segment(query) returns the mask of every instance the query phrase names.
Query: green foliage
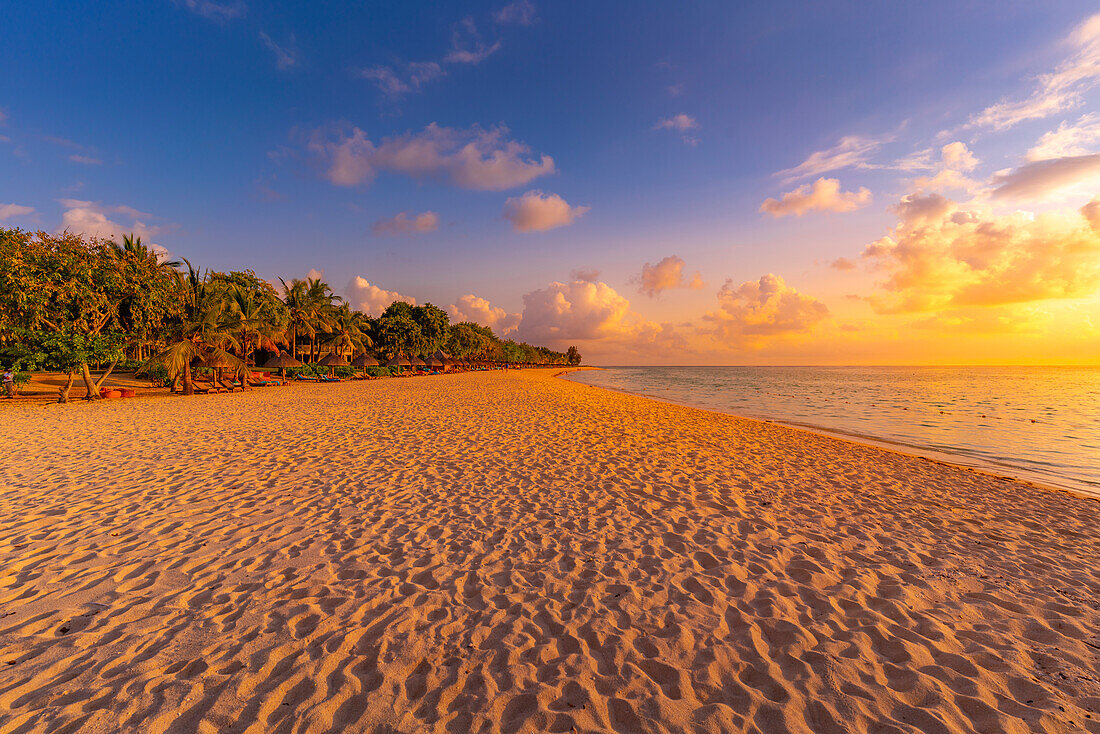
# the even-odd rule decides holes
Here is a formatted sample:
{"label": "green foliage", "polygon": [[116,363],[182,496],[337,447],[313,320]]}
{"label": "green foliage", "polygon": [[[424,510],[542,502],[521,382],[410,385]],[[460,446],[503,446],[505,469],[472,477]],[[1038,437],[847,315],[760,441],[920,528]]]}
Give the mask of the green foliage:
{"label": "green foliage", "polygon": [[576,346],[570,346],[566,354],[566,360],[571,365],[579,365],[581,362],[581,356]]}
{"label": "green foliage", "polygon": [[56,332],[41,330],[16,330],[21,346],[26,350],[25,357],[20,360],[20,364],[41,369],[69,372],[78,371],[84,364],[109,363],[121,358],[125,335],[115,332],[90,335],[68,328]]}
{"label": "green foliage", "polygon": [[[118,370],[134,370],[157,382],[174,383],[182,378],[186,392],[195,373],[211,365],[238,374],[257,352],[277,352],[284,346],[309,366],[289,372],[318,376],[329,370],[312,365],[326,345],[343,353],[368,353],[383,360],[399,355],[424,357],[442,349],[459,358],[530,363],[565,363],[566,355],[544,348],[497,338],[489,328],[470,322],[451,325],[446,312],[429,303],[417,306],[395,301],[377,320],[348,307],[323,280],[313,279],[282,281],[283,293],[250,270],[221,273],[195,269],[186,259],[167,262],[161,251],[130,235],[120,243],[110,240],[0,228],[0,361],[22,371],[41,369],[79,372],[89,365],[115,363]],[[371,375],[401,374],[401,368],[370,367]],[[343,366],[336,374],[351,375],[352,368]]]}

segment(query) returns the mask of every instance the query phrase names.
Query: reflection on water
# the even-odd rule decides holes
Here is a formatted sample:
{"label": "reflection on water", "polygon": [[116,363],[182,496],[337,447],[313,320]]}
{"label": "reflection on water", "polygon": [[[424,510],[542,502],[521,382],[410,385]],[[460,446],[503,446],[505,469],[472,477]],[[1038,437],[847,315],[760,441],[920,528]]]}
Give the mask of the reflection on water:
{"label": "reflection on water", "polygon": [[1100,496],[1100,368],[1048,367],[619,367],[574,373],[571,380],[645,395],[678,403],[750,417],[771,419],[856,437],[874,439],[917,450],[949,454],[956,463],[993,468]]}

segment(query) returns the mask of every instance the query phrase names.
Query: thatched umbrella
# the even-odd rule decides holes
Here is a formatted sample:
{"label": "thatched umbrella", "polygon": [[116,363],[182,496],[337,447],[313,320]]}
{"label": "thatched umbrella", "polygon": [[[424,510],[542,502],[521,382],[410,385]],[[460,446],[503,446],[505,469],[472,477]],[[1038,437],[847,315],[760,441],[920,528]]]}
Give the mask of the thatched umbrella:
{"label": "thatched umbrella", "polygon": [[429,355],[424,361],[425,365],[430,368],[440,368],[444,367],[443,361],[437,358],[433,355]]}
{"label": "thatched umbrella", "polygon": [[405,356],[398,355],[387,361],[386,366],[392,367],[396,366],[401,367],[406,367],[411,366],[412,363]]}
{"label": "thatched umbrella", "polygon": [[379,362],[368,354],[364,353],[357,357],[351,362],[351,366],[362,368],[370,366],[378,366]]}
{"label": "thatched umbrella", "polygon": [[445,367],[454,365],[455,361],[449,354],[440,349],[431,356],[436,359]]}
{"label": "thatched umbrella", "polygon": [[365,352],[352,359],[351,366],[365,371],[365,368],[372,366],[378,366],[380,362]]}
{"label": "thatched umbrella", "polygon": [[270,369],[279,369],[282,377],[285,381],[286,377],[286,368],[302,367],[302,363],[294,358],[289,354],[285,352],[280,352],[265,363],[264,367]]}
{"label": "thatched umbrella", "polygon": [[415,356],[411,356],[409,359],[410,365],[414,367],[414,368],[418,368],[426,366],[423,360]]}
{"label": "thatched umbrella", "polygon": [[207,357],[204,361],[205,365],[213,370],[214,381],[218,383],[222,383],[222,371],[231,368],[235,370],[241,365],[233,361],[226,352],[219,351]]}
{"label": "thatched umbrella", "polygon": [[347,362],[343,355],[336,352],[331,352],[321,359],[318,364],[330,367],[329,374],[332,377],[335,366],[346,366]]}

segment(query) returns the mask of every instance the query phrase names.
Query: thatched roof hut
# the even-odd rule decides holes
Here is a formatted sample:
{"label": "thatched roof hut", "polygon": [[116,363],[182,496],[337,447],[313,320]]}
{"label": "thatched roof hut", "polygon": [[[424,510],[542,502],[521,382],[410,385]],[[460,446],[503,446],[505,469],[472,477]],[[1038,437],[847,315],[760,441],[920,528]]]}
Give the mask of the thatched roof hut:
{"label": "thatched roof hut", "polygon": [[343,355],[341,355],[336,352],[332,352],[328,354],[318,362],[319,365],[332,367],[339,366],[346,366],[347,362]]}
{"label": "thatched roof hut", "polygon": [[362,353],[351,361],[351,366],[359,368],[363,368],[371,366],[378,366],[380,362],[366,353]]}
{"label": "thatched roof hut", "polygon": [[269,369],[277,369],[284,370],[288,368],[299,367],[303,364],[286,352],[282,352],[269,359],[263,366]]}
{"label": "thatched roof hut", "polygon": [[413,366],[409,359],[400,355],[398,355],[386,362],[386,366],[399,366],[404,367]]}

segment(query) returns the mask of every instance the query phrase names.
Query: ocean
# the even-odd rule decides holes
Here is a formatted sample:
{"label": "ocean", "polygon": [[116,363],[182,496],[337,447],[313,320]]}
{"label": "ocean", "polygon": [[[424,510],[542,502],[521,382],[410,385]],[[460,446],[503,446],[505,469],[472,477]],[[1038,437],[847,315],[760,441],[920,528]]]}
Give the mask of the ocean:
{"label": "ocean", "polygon": [[753,418],[765,419],[893,448],[1100,497],[1100,367],[614,367],[572,373],[572,380],[690,406]]}

